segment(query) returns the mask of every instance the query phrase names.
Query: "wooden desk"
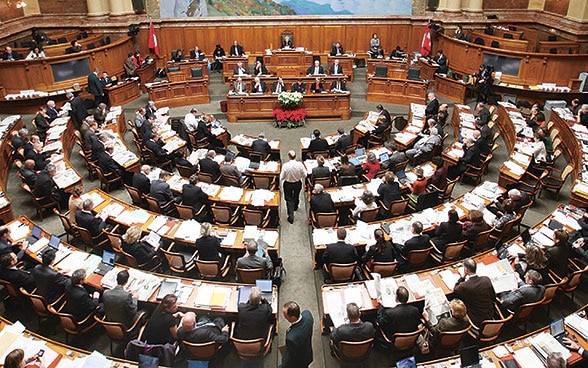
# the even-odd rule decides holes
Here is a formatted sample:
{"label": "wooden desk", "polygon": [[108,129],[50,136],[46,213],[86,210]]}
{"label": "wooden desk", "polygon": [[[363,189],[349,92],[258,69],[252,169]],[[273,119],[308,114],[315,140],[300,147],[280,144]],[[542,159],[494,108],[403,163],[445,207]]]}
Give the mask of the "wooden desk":
{"label": "wooden desk", "polygon": [[166,66],[167,68],[178,67],[180,72],[185,76],[184,80],[189,80],[192,76],[191,72],[193,68],[201,69],[203,78],[209,80],[208,64],[208,60],[185,60],[180,62],[174,62],[172,61],[167,63]]}
{"label": "wooden desk", "polygon": [[311,52],[303,51],[299,51],[295,50],[274,50],[271,55],[264,55],[264,63],[270,72],[274,73],[280,76],[298,77],[306,74],[306,70],[313,64],[313,56]]}
{"label": "wooden desk", "polygon": [[538,53],[551,53],[551,49],[556,49],[558,54],[578,54],[580,46],[577,42],[569,41],[538,41]]}
{"label": "wooden desk", "polygon": [[[315,76],[306,76],[292,77],[286,76],[282,78],[287,91],[291,91],[292,87],[292,84],[300,80],[305,84],[305,88],[308,90],[312,83],[314,83],[317,77]],[[331,83],[336,81],[341,78],[349,79],[348,75],[327,75],[318,77],[326,90],[330,90]],[[261,80],[266,82],[269,92],[271,92],[272,86],[278,79],[278,76],[270,75],[259,76]],[[254,76],[241,76],[241,78],[248,88],[252,83],[254,79]],[[233,83],[240,77],[236,76],[232,76],[229,80],[231,90],[233,87]],[[306,95],[311,92],[306,91],[304,95]]]}
{"label": "wooden desk", "polygon": [[[425,80],[431,81],[435,78],[435,74],[437,71],[439,67],[436,63],[431,64],[422,57],[418,59],[418,65],[421,69],[420,70],[420,79]],[[448,60],[448,67],[450,65]]]}
{"label": "wooden desk", "polygon": [[[510,155],[508,160],[503,163],[500,168],[499,181],[499,185],[506,187],[512,184],[517,184],[526,172],[533,158],[521,152],[514,153],[515,146],[517,143],[517,127],[509,115],[509,111],[518,112],[516,108],[501,102],[498,106],[498,118],[496,122],[503,138],[506,144],[507,151]],[[516,124],[526,126],[525,121],[520,121]],[[511,164],[519,172],[514,172],[510,167]]]}
{"label": "wooden desk", "polygon": [[[71,47],[71,41],[75,40],[81,44],[83,51],[90,51],[93,49],[88,49],[88,45],[92,44],[96,47],[100,47],[100,40],[104,39],[105,34],[89,34],[86,38],[78,39],[74,35],[71,39],[64,43],[60,43],[52,45],[47,44],[42,47],[44,53],[48,57],[62,56],[66,54],[66,50]],[[20,54],[22,54],[24,59],[28,55],[31,50],[30,46],[29,48],[13,48],[13,52]]]}
{"label": "wooden desk", "polygon": [[405,79],[407,70],[407,59],[368,59],[367,66],[366,81],[368,76],[375,74],[376,66],[383,66],[387,67],[387,77],[392,78]]}
{"label": "wooden desk", "polygon": [[141,67],[136,69],[135,71],[140,80],[140,88],[143,93],[147,93],[147,89],[146,84],[151,82],[155,79],[157,71],[156,62],[151,62],[153,63],[146,64]]}
{"label": "wooden desk", "polygon": [[[238,122],[244,120],[250,120],[273,121],[273,110],[280,108],[276,95],[231,95],[227,94],[227,120],[230,122]],[[307,118],[348,120],[351,116],[350,97],[350,93],[342,94],[335,94],[326,93],[322,94],[306,94],[303,99],[300,107],[307,109]]]}
{"label": "wooden desk", "polygon": [[501,36],[488,35],[480,31],[475,31],[471,33],[472,43],[476,38],[480,38],[484,40],[485,46],[490,47],[493,41],[498,42],[499,47],[495,47],[501,49],[522,52],[534,52],[535,44],[530,44],[527,40],[517,39],[508,39]]}
{"label": "wooden desk", "polygon": [[[75,140],[73,123],[70,117],[56,118],[52,123],[52,127],[47,131],[48,137],[44,145],[43,152],[52,153],[59,153],[60,150],[63,155],[56,155],[51,158],[51,162],[56,166],[57,172],[53,179],[58,187],[63,190],[69,191],[75,186],[82,182],[82,178],[75,168],[70,162],[70,156]],[[59,125],[68,127],[60,133],[56,139],[49,139],[53,129],[59,129]],[[54,149],[50,149],[53,145]]]}
{"label": "wooden desk", "polygon": [[[456,165],[461,157],[463,157],[464,153],[462,145],[459,141],[460,137],[466,138],[473,134],[473,132],[476,128],[474,121],[476,120],[472,113],[471,108],[467,105],[454,104],[451,121],[451,125],[454,133],[454,140],[442,151],[442,157],[444,161],[444,166],[448,167]],[[436,79],[439,80],[440,76]]]}
{"label": "wooden desk", "polygon": [[[334,64],[334,60],[339,60],[339,65],[341,66],[343,74],[346,75],[349,82],[353,82],[354,72],[355,60],[354,56],[343,55],[337,56],[333,56],[327,55],[327,70],[324,71],[328,73],[328,69]],[[337,77],[334,74],[333,77]]]}
{"label": "wooden desk", "polygon": [[492,28],[494,32],[494,36],[504,38],[504,34],[508,34],[512,36],[512,39],[518,40],[522,39],[524,32],[525,31],[513,31],[507,28],[500,26],[492,26]]}
{"label": "wooden desk", "polygon": [[[60,106],[67,102],[66,93],[66,89],[61,92],[53,93],[48,96],[38,96],[14,99],[5,99],[0,90],[0,113],[5,114],[11,114],[17,111],[26,114],[35,114],[39,111],[39,106],[45,106],[48,99],[56,101],[56,106]],[[73,89],[71,89],[72,93]]]}
{"label": "wooden desk", "polygon": [[108,101],[110,106],[121,106],[134,100],[140,97],[139,84],[137,80],[132,80],[125,82],[109,87],[104,87],[105,94],[107,95]]}
{"label": "wooden desk", "polygon": [[507,94],[516,96],[516,102],[520,100],[531,101],[536,101],[534,102],[545,104],[546,100],[560,100],[564,99],[570,101],[575,98],[577,98],[581,101],[588,101],[586,94],[579,91],[579,85],[570,80],[568,84],[560,84],[559,87],[569,87],[572,89],[568,92],[558,91],[550,91],[537,89],[535,86],[506,83],[502,82],[492,87],[494,92],[501,95]]}
{"label": "wooden desk", "polygon": [[[230,77],[234,76],[234,70],[237,66],[238,62],[242,62],[245,69],[249,68],[248,67],[248,57],[244,56],[245,57],[234,57],[225,57],[223,60],[223,83],[227,83]],[[214,63],[214,59],[210,61]]]}
{"label": "wooden desk", "polygon": [[[239,134],[231,137],[230,143],[234,145],[242,156],[248,157],[252,146],[252,142],[259,138],[254,136],[243,134]],[[278,161],[280,160],[281,140],[269,139],[266,138],[271,150],[270,152],[271,158]]]}
{"label": "wooden desk", "polygon": [[162,104],[170,107],[174,107],[198,104],[205,104],[210,102],[210,97],[208,89],[208,80],[204,79],[194,79],[181,82],[163,83],[156,83],[147,85],[147,89],[149,94],[149,100],[153,101],[157,104]]}
{"label": "wooden desk", "polygon": [[465,104],[466,100],[466,96],[467,90],[468,85],[461,80],[454,80],[454,79],[439,75],[437,75],[435,79],[435,93],[439,95],[447,98],[462,104]]}
{"label": "wooden desk", "polygon": [[0,128],[1,133],[0,146],[0,219],[6,223],[15,219],[10,199],[6,193],[8,174],[11,164],[12,147],[9,143],[12,135],[23,127],[22,117],[19,115],[14,115],[3,118],[3,123]]}
{"label": "wooden desk", "polygon": [[368,87],[366,99],[367,101],[382,102],[407,105],[411,103],[423,104],[426,100],[429,83],[421,80],[395,79],[382,77],[368,76]]}

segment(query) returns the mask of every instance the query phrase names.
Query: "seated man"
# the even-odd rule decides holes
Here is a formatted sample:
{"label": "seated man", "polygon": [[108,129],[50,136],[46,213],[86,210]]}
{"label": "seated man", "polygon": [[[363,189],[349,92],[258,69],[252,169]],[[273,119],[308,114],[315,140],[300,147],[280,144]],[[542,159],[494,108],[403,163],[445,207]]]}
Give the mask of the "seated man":
{"label": "seated man", "polygon": [[383,181],[379,186],[377,190],[379,196],[381,200],[385,207],[390,208],[391,203],[401,198],[400,192],[400,188],[399,184],[396,180],[395,176],[392,172],[388,171],[384,176]]}
{"label": "seated man", "polygon": [[408,149],[405,153],[408,159],[413,159],[428,153],[432,152],[434,148],[441,144],[441,138],[438,133],[437,128],[433,127],[434,128],[430,128],[430,135],[422,137],[419,141],[418,140],[412,149]]}
{"label": "seated man", "polygon": [[433,60],[439,65],[437,72],[438,73],[442,74],[446,74],[448,70],[447,61],[447,57],[444,55],[442,50],[438,50],[436,55]]}
{"label": "seated man", "polygon": [[329,70],[329,74],[332,75],[340,75],[344,74],[341,66],[338,59],[335,59],[333,64],[330,66]]}
{"label": "seated man", "polygon": [[335,92],[343,92],[347,91],[346,87],[345,78],[343,77],[344,78],[339,78],[335,81],[332,82],[330,86],[330,90],[332,93]]}
{"label": "seated man", "polygon": [[251,147],[251,151],[261,153],[264,159],[268,156],[271,151],[271,147],[265,138],[265,134],[264,132],[260,132],[257,139],[253,141]]}
{"label": "seated man", "polygon": [[409,252],[413,250],[419,250],[428,248],[430,246],[429,242],[430,238],[428,234],[422,234],[423,230],[423,226],[420,221],[416,221],[411,224],[411,229],[413,236],[412,238],[408,240],[402,245],[394,244],[397,246],[397,250],[404,258],[408,257]]}
{"label": "seated man", "polygon": [[82,206],[82,210],[77,210],[75,216],[77,226],[87,229],[92,237],[96,237],[101,234],[102,230],[111,227],[107,224],[106,220],[108,216],[107,212],[104,211],[97,215],[93,212],[94,204],[92,199],[88,198],[83,201]]}
{"label": "seated man", "polygon": [[399,45],[396,46],[396,47],[391,53],[389,57],[390,58],[403,58],[406,54],[404,53]]}
{"label": "seated man", "polygon": [[534,270],[528,270],[525,276],[525,281],[520,281],[518,284],[518,288],[512,291],[499,294],[499,299],[501,303],[501,309],[506,312],[507,311],[512,313],[516,312],[521,305],[536,302],[543,298],[545,291],[544,286],[540,284],[542,280],[541,274]]}
{"label": "seated man", "polygon": [[340,42],[335,42],[337,43],[333,44],[331,49],[330,56],[337,56],[342,55],[345,53],[343,48]]}
{"label": "seated man", "polygon": [[176,169],[177,167],[179,172],[179,166],[187,168],[190,170],[190,175],[197,173],[198,169],[198,165],[193,165],[187,158],[187,153],[185,149],[181,148],[177,150],[175,154],[175,157]]}
{"label": "seated man", "polygon": [[34,189],[36,180],[37,180],[37,173],[34,169],[35,165],[35,161],[31,159],[27,159],[21,167],[20,169],[20,173],[25,180],[25,181],[29,186],[32,189]]}
{"label": "seated man", "polygon": [[162,164],[166,162],[171,160],[173,164],[174,157],[163,148],[164,143],[157,134],[152,132],[146,134],[146,140],[144,143],[146,148],[147,148],[153,152],[155,159],[158,164]]}
{"label": "seated man", "polygon": [[234,56],[238,57],[240,56],[244,56],[244,50],[243,46],[239,44],[237,40],[234,40],[234,42],[230,49],[230,56]]}
{"label": "seated man", "polygon": [[51,197],[59,203],[59,207],[62,209],[68,208],[69,193],[66,192],[62,189],[58,188],[53,178],[56,174],[56,167],[52,164],[48,164],[45,170],[40,172],[37,176],[37,179],[35,183],[34,192],[36,197],[45,197],[47,198],[44,203],[51,201]]}
{"label": "seated man", "polygon": [[[100,295],[98,291],[94,291],[90,297],[90,295],[83,285],[83,283],[86,278],[86,270],[82,268],[74,271],[71,278],[70,283],[65,289],[66,311],[74,316],[75,320],[79,322],[83,321],[89,314],[98,309],[98,314],[102,314],[103,310],[103,306],[99,302]],[[90,324],[95,321],[91,319],[85,323]]]}
{"label": "seated man", "polygon": [[[123,323],[126,329],[132,326],[138,317],[137,296],[123,289],[129,280],[129,272],[126,270],[121,270],[117,275],[117,286],[112,289],[108,289],[103,292],[103,299],[105,316],[107,321]],[[138,328],[136,332],[138,333]]]}
{"label": "seated man", "polygon": [[244,64],[240,61],[239,61],[234,69],[234,71],[233,75],[239,76],[248,75],[247,70],[243,65]]}
{"label": "seated man", "polygon": [[[524,206],[530,203],[530,199],[527,193],[521,191],[515,188],[508,191],[506,197],[512,200],[514,207],[514,211],[517,212]],[[503,203],[505,198],[501,196],[495,200],[492,204],[488,206],[488,210],[493,213],[498,215],[503,213],[502,203]]]}
{"label": "seated man", "polygon": [[313,66],[309,67],[307,70],[307,75],[324,75],[324,69],[320,64],[320,60],[316,59],[318,60],[315,60]]}
{"label": "seated man", "polygon": [[[188,184],[184,184],[182,187],[181,202],[184,205],[193,207],[195,212],[199,212],[202,206],[206,205],[208,202],[208,195],[202,191],[202,189],[196,185],[198,181],[198,175],[192,175]],[[206,220],[206,213],[203,213],[195,218],[201,222]]]}
{"label": "seated man", "polygon": [[0,55],[0,59],[4,60],[5,61],[11,61],[18,60],[22,59],[22,55],[18,54],[15,51],[14,53],[12,49],[10,46],[6,46],[5,49],[5,51],[1,54]]}
{"label": "seated man", "polygon": [[313,181],[318,178],[327,178],[331,176],[331,172],[329,168],[324,166],[325,160],[323,156],[319,155],[316,160],[318,166],[313,168],[311,174],[311,180]]}
{"label": "seated man", "polygon": [[341,153],[345,153],[345,151],[349,146],[353,145],[353,137],[349,134],[344,132],[346,131],[341,127],[340,126],[337,130],[339,137],[335,145],[335,151]]}
{"label": "seated man", "polygon": [[243,94],[248,92],[248,88],[246,84],[243,81],[241,77],[238,77],[236,81],[233,83],[233,87],[232,92],[236,94]]}
{"label": "seated man", "polygon": [[292,92],[306,93],[306,84],[301,80],[303,79],[298,79],[297,81],[292,84]]}
{"label": "seated man", "polygon": [[199,161],[199,168],[200,172],[205,173],[212,175],[212,180],[216,182],[219,178],[221,174],[220,167],[218,163],[214,159],[215,155],[216,157],[216,152],[213,150],[209,150],[206,157]]}
{"label": "seated man", "polygon": [[273,83],[272,88],[271,90],[273,94],[279,94],[286,91],[286,86],[281,76],[279,76],[277,81]]}
{"label": "seated man", "polygon": [[452,180],[462,175],[466,170],[468,165],[472,165],[476,167],[479,167],[481,160],[479,149],[472,138],[467,138],[464,143],[462,148],[464,151],[464,155],[459,159],[457,164],[448,168],[448,178]]}
{"label": "seated man", "polygon": [[148,177],[151,171],[151,167],[148,165],[142,165],[140,171],[133,174],[132,182],[132,186],[137,189],[138,189],[141,194],[146,195],[150,194],[150,180]]}
{"label": "seated man", "polygon": [[34,279],[29,272],[22,270],[17,267],[18,259],[15,253],[9,248],[4,248],[0,253],[0,279],[4,280],[12,284],[17,289],[21,287],[32,293],[36,286]]}
{"label": "seated man", "polygon": [[35,164],[34,168],[37,172],[45,169],[47,165],[49,158],[48,154],[42,152],[43,148],[43,144],[41,142],[37,142],[33,144],[33,149],[28,151],[25,157],[27,159],[33,160]]}
{"label": "seated man", "polygon": [[314,129],[312,136],[312,139],[308,147],[308,151],[309,153],[320,152],[329,152],[329,144],[326,139],[322,138],[320,131],[318,129]]}
{"label": "seated man", "polygon": [[264,257],[260,257],[256,255],[258,248],[258,243],[254,240],[250,240],[247,244],[247,252],[244,256],[237,259],[237,268],[251,269],[262,268],[268,273],[273,269],[273,264],[271,259],[266,248],[263,249],[264,253]]}
{"label": "seated man", "polygon": [[268,92],[268,88],[266,82],[262,80],[257,76],[256,76],[253,81],[251,87],[251,93],[264,93]]}
{"label": "seated man", "polygon": [[233,158],[231,154],[226,154],[225,157],[223,166],[220,167],[220,170],[221,174],[226,176],[231,177],[238,181],[241,185],[242,183],[244,178],[242,173],[241,173],[237,167],[233,162]]}
{"label": "seated man", "polygon": [[[356,249],[354,245],[346,243],[345,240],[347,233],[346,229],[341,227],[337,229],[337,243],[328,244],[326,249],[323,254],[322,260],[324,265],[327,266],[332,263],[345,264],[349,264],[360,260]],[[326,281],[329,276],[326,270],[324,268],[324,277]]]}
{"label": "seated man", "polygon": [[347,323],[335,328],[330,335],[330,344],[331,350],[340,351],[339,342],[342,341],[359,342],[367,340],[374,337],[375,331],[371,322],[364,322],[360,319],[361,313],[359,308],[356,303],[347,303],[346,308],[348,323]]}
{"label": "seated man", "polygon": [[161,169],[158,179],[152,181],[150,188],[150,196],[156,199],[161,207],[161,208],[164,213],[168,213],[173,212],[175,207],[174,202],[177,202],[179,198],[174,196],[169,185],[166,181],[170,175],[167,171]]}
{"label": "seated man", "polygon": [[[396,333],[406,333],[416,331],[421,321],[421,314],[417,307],[407,304],[409,297],[409,291],[403,286],[399,286],[396,291],[396,300],[398,304],[394,308],[385,309],[380,301],[378,301],[377,322],[380,327],[382,332],[390,339]],[[382,336],[378,336],[378,347],[386,349],[388,348],[387,343]]]}
{"label": "seated man", "polygon": [[335,207],[330,194],[324,191],[323,185],[317,183],[314,186],[310,200],[310,208],[313,213],[331,213],[335,212]]}
{"label": "seated man", "polygon": [[[205,315],[196,323],[196,314],[193,312],[186,312],[182,318],[181,325],[177,331],[178,341],[181,345],[182,341],[193,343],[205,343],[215,341],[218,347],[222,348],[228,345],[229,335],[229,325],[226,324],[222,318],[218,317],[212,321]],[[187,353],[188,357],[191,354]]]}
{"label": "seated man", "polygon": [[9,226],[4,225],[0,227],[0,253],[7,252],[12,252],[16,254],[18,259],[22,259],[25,255],[25,251],[27,247],[27,241],[23,239],[13,243],[9,240],[11,231]]}
{"label": "seated man", "polygon": [[13,134],[10,139],[10,141],[14,149],[14,150],[18,150],[20,148],[25,146],[25,143],[29,133],[28,129],[24,128],[22,128],[18,130],[18,134]]}
{"label": "seated man", "polygon": [[71,54],[83,51],[82,46],[77,40],[72,40],[70,43],[71,46],[65,50],[65,54]]}
{"label": "seated man", "polygon": [[48,304],[54,303],[63,293],[69,282],[68,278],[55,270],[52,265],[56,257],[56,251],[53,249],[49,249],[42,253],[42,264],[36,265],[32,272],[37,288],[36,294],[43,296]]}
{"label": "seated man", "polygon": [[246,303],[240,303],[238,306],[238,322],[236,327],[235,336],[236,338],[248,340],[250,339],[265,338],[267,335],[269,326],[276,322],[272,312],[271,304],[263,297],[261,290],[257,287],[252,287],[250,291],[249,298]]}
{"label": "seated man", "polygon": [[[111,174],[115,174],[115,176],[119,176],[128,179],[129,174],[126,173],[125,169],[112,158],[114,152],[114,148],[111,144],[105,147],[105,151],[100,153],[98,156],[98,165],[102,170],[105,176],[109,176]],[[125,180],[127,183],[131,180]]]}
{"label": "seated man", "polygon": [[310,91],[313,93],[322,93],[324,90],[324,88],[320,78],[317,77],[314,82],[310,85]]}
{"label": "seated man", "polygon": [[185,115],[184,120],[184,124],[185,128],[188,133],[192,133],[196,132],[200,118],[198,114],[198,110],[195,108],[193,108]]}

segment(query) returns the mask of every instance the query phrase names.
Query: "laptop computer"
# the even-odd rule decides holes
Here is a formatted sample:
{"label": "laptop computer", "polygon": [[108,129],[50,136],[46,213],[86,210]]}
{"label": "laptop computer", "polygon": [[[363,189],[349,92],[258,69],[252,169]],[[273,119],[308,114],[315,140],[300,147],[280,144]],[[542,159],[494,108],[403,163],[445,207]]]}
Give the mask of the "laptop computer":
{"label": "laptop computer", "polygon": [[481,366],[479,362],[480,359],[479,354],[479,350],[477,345],[471,345],[473,346],[466,347],[460,350],[460,360],[462,368],[476,368]]}
{"label": "laptop computer", "polygon": [[532,241],[532,238],[530,234],[529,229],[527,229],[521,233],[521,237],[525,246],[530,242]]}
{"label": "laptop computer", "polygon": [[251,155],[250,158],[249,168],[252,169],[258,169],[260,165],[260,163],[261,157],[258,155]]}
{"label": "laptop computer", "polygon": [[409,356],[411,357],[408,357],[396,362],[396,367],[401,368],[415,368],[417,367],[416,362],[416,360],[414,356]]}
{"label": "laptop computer", "polygon": [[380,153],[379,160],[381,164],[382,164],[388,161],[389,159],[389,154],[387,153],[382,153],[381,155]]}
{"label": "laptop computer", "polygon": [[98,274],[103,276],[114,268],[115,262],[115,253],[107,250],[103,250],[102,261],[94,271],[94,273]]}
{"label": "laptop computer", "polygon": [[163,281],[161,284],[160,288],[156,297],[157,301],[163,299],[166,295],[170,294],[174,294],[176,291],[177,286],[177,282]]}
{"label": "laptop computer", "polygon": [[570,339],[569,334],[565,329],[565,325],[564,320],[565,319],[561,318],[550,323],[550,333],[558,342],[564,346],[565,346],[564,342],[563,341],[564,337]]}
{"label": "laptop computer", "polygon": [[42,257],[42,256],[46,251],[50,249],[54,249],[56,252],[59,248],[59,244],[60,246],[61,241],[60,237],[57,236],[52,234],[49,240],[48,245],[43,248],[38,254],[38,257]]}
{"label": "laptop computer", "polygon": [[262,292],[263,298],[265,298],[270,304],[272,303],[273,293],[273,284],[272,280],[266,279],[257,279],[256,281],[256,285]]}
{"label": "laptop computer", "polygon": [[410,181],[406,175],[405,171],[404,170],[400,170],[394,173],[397,177],[399,182],[404,185],[408,185],[410,182]]}
{"label": "laptop computer", "polygon": [[41,240],[42,230],[42,229],[36,225],[34,225],[32,230],[32,234],[26,239],[28,243],[32,245],[32,244],[36,243],[40,238]]}
{"label": "laptop computer", "polygon": [[359,148],[355,150],[355,157],[358,161],[362,161],[366,159],[366,153],[365,148]]}

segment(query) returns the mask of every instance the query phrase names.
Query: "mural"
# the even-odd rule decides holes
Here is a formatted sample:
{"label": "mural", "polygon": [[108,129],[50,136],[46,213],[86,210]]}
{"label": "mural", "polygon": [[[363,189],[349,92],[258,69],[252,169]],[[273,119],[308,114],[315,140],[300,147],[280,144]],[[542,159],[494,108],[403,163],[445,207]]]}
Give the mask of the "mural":
{"label": "mural", "polygon": [[160,8],[160,17],[165,18],[171,18],[229,16],[260,16],[283,15],[410,15],[412,11],[412,0],[364,0],[360,1],[354,0],[159,0]]}

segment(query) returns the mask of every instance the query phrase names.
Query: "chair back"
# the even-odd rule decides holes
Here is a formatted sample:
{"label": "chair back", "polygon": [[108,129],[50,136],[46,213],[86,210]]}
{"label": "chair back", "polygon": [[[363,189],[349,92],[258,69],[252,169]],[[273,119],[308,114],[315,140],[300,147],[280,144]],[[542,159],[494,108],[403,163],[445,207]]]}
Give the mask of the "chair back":
{"label": "chair back", "polygon": [[515,224],[521,220],[521,215],[517,214],[515,218],[505,223],[502,229],[501,234],[501,238],[504,240],[508,239],[509,234],[510,235]]}
{"label": "chair back", "polygon": [[94,243],[93,239],[89,231],[86,229],[82,227],[75,225],[73,225],[74,227],[78,232],[83,243],[92,247],[93,247]]}
{"label": "chair back", "polygon": [[252,175],[252,182],[255,189],[272,189],[273,185],[273,180],[270,176],[260,175]]}
{"label": "chair back", "polygon": [[543,303],[543,297],[542,299],[536,302],[523,304],[516,310],[513,316],[513,321],[516,323],[526,323],[526,321],[530,318],[532,313],[535,308]]}
{"label": "chair back", "polygon": [[314,214],[314,216],[316,220],[316,227],[321,228],[336,227],[338,222],[339,216],[337,212],[334,212],[330,213],[318,213]]}
{"label": "chair back", "polygon": [[587,265],[584,269],[578,270],[573,272],[568,276],[569,280],[562,288],[562,290],[566,293],[575,291],[579,285],[581,281],[583,274],[588,272],[588,267]]}
{"label": "chair back", "polygon": [[409,266],[414,267],[420,266],[424,264],[426,261],[433,247],[429,247],[429,248],[418,250],[411,250],[408,255],[407,258]]}
{"label": "chair back", "polygon": [[367,339],[369,340],[354,342],[356,341],[339,341],[338,346],[341,360],[355,362],[362,361],[368,358],[369,355],[374,344],[374,338]]}
{"label": "chair back", "polygon": [[562,185],[566,180],[569,175],[573,170],[573,168],[572,164],[568,164],[563,170],[561,174],[561,181]]}
{"label": "chair back", "polygon": [[356,184],[359,182],[359,178],[355,175],[351,175],[349,176],[340,176],[338,179],[338,186],[344,186]]}
{"label": "chair back", "polygon": [[490,235],[494,229],[495,228],[491,227],[488,230],[478,233],[474,242],[474,247],[473,245],[474,252],[476,252],[486,247],[488,242],[488,239]]}
{"label": "chair back", "polygon": [[190,357],[194,358],[200,361],[207,361],[214,360],[216,357],[218,349],[217,346],[216,341],[212,341],[203,343],[192,343],[184,340],[182,343],[184,349],[189,353]]}
{"label": "chair back", "polygon": [[196,264],[199,272],[202,278],[209,279],[215,279],[219,274],[220,266],[219,261],[205,261],[197,259]]}
{"label": "chair back", "polygon": [[381,275],[381,277],[388,277],[392,276],[395,272],[398,266],[398,262],[373,262],[371,268],[372,268],[372,272],[377,273]]}
{"label": "chair back", "polygon": [[106,231],[102,230],[107,236],[110,244],[113,250],[118,253],[122,253],[122,245],[123,241],[122,239],[122,235],[110,231]]}
{"label": "chair back", "polygon": [[75,230],[74,230],[69,218],[66,214],[62,214],[55,208],[52,209],[55,215],[57,215],[61,222],[63,227],[67,234],[70,234],[75,235]]}
{"label": "chair back", "polygon": [[181,176],[187,178],[188,178],[192,175],[191,168],[187,166],[183,166],[178,164],[176,164],[176,168],[177,168],[180,175]]}
{"label": "chair back", "polygon": [[323,156],[323,158],[328,159],[329,157],[329,152],[327,151],[317,151],[313,152],[309,152],[309,155],[314,159],[315,159],[319,156]]}
{"label": "chair back", "polygon": [[191,206],[184,205],[176,203],[175,202],[175,206],[178,212],[180,218],[186,220],[194,218],[194,208]]}
{"label": "chair back", "polygon": [[376,221],[378,215],[380,210],[380,207],[376,207],[376,208],[365,210],[361,212],[359,217],[362,221],[367,222],[371,222]]}
{"label": "chair back", "polygon": [[246,208],[242,210],[242,215],[245,225],[250,225],[261,226],[264,222],[264,212],[260,210],[250,209]]}
{"label": "chair back", "polygon": [[177,273],[181,273],[185,272],[186,268],[186,262],[184,256],[180,253],[172,252],[161,247],[159,248],[163,253],[165,257],[168,262],[169,266],[172,271]]}
{"label": "chair back", "polygon": [[227,186],[240,187],[241,187],[241,184],[238,179],[233,176],[225,175],[226,174],[221,174],[223,185]]}
{"label": "chair back", "polygon": [[404,199],[396,200],[391,202],[390,207],[390,213],[392,217],[403,215],[405,212],[409,201],[408,197]]}
{"label": "chair back", "polygon": [[21,287],[19,290],[21,294],[25,296],[30,300],[32,305],[35,312],[38,316],[43,318],[48,317],[50,313],[47,307],[47,304],[43,296],[38,295],[33,293],[30,293]]}
{"label": "chair back", "polygon": [[128,193],[132,200],[133,204],[138,205],[140,205],[139,206],[143,204],[143,196],[142,194],[137,188],[124,184],[124,186],[128,192]]}
{"label": "chair back", "polygon": [[555,297],[558,289],[569,280],[565,278],[558,283],[556,283],[544,285],[545,289],[544,294],[542,305],[546,305],[551,303]]}
{"label": "chair back", "polygon": [[439,204],[439,196],[438,191],[434,191],[425,193],[419,195],[418,198],[415,209],[417,211],[421,211],[428,208],[431,208]]}
{"label": "chair back", "polygon": [[407,159],[404,161],[400,162],[396,164],[392,170],[393,172],[397,172],[401,170],[404,170],[407,166],[409,162],[409,160]]}
{"label": "chair back", "polygon": [[145,198],[148,205],[149,210],[156,213],[162,213],[162,210],[158,200],[153,197],[152,197],[149,195],[145,196]]}
{"label": "chair back", "polygon": [[212,206],[211,209],[212,211],[212,215],[215,223],[222,224],[227,224],[231,222],[232,213],[230,208],[229,207],[221,206]]}
{"label": "chair back", "polygon": [[441,350],[453,350],[458,346],[462,339],[465,334],[467,334],[471,327],[471,325],[465,328],[465,329],[457,331],[441,331],[438,338],[437,343],[436,349]]}
{"label": "chair back", "polygon": [[130,267],[138,269],[140,268],[138,262],[134,256],[126,252],[121,248],[121,251],[124,256],[127,263]]}
{"label": "chair back", "polygon": [[490,342],[496,340],[499,336],[502,329],[509,320],[512,319],[512,315],[510,315],[504,319],[496,320],[484,320],[481,324],[478,336],[478,340],[481,342]]}
{"label": "chair back", "polygon": [[352,263],[344,264],[335,263],[331,263],[328,265],[329,273],[330,277],[333,282],[345,282],[349,281],[353,279],[355,270],[357,265],[357,261]]}
{"label": "chair back", "polygon": [[448,200],[452,198],[452,193],[455,186],[459,179],[459,177],[453,180],[449,180],[447,181],[447,185],[442,195],[442,200],[444,201]]}
{"label": "chair back", "polygon": [[448,262],[455,261],[460,259],[460,255],[463,248],[467,242],[467,240],[462,241],[453,243],[450,243],[446,245],[443,253],[443,263]]}
{"label": "chair back", "polygon": [[81,332],[80,328],[74,317],[70,314],[57,311],[50,305],[47,308],[51,314],[56,315],[58,319],[60,324],[65,331],[67,333],[71,335],[76,335]]}
{"label": "chair back", "polygon": [[316,178],[313,180],[313,184],[321,184],[324,188],[328,188],[331,187],[331,177],[327,177],[325,178]]}
{"label": "chair back", "polygon": [[198,175],[198,181],[199,181],[211,184],[214,182],[213,176],[211,174],[202,172],[198,172],[197,177]]}
{"label": "chair back", "polygon": [[8,281],[6,281],[2,279],[0,279],[0,285],[3,286],[11,297],[18,298],[20,297],[20,293],[18,289],[17,289],[15,285]]}
{"label": "chair back", "polygon": [[350,155],[354,154],[357,148],[357,144],[353,144],[345,148],[344,152],[346,155]]}
{"label": "chair back", "polygon": [[422,326],[419,329],[413,332],[403,333],[395,333],[392,337],[392,348],[397,351],[405,351],[411,349],[415,346],[417,338],[424,329],[426,327]]}
{"label": "chair back", "polygon": [[257,279],[263,279],[265,276],[265,270],[262,268],[248,269],[240,268],[236,268],[236,273],[238,281],[243,283],[250,284],[255,284]]}
{"label": "chair back", "polygon": [[126,332],[125,326],[120,322],[112,322],[106,321],[106,317],[100,318],[94,315],[94,318],[105,330],[107,334],[110,339],[116,341],[125,340],[128,338],[128,334]]}

